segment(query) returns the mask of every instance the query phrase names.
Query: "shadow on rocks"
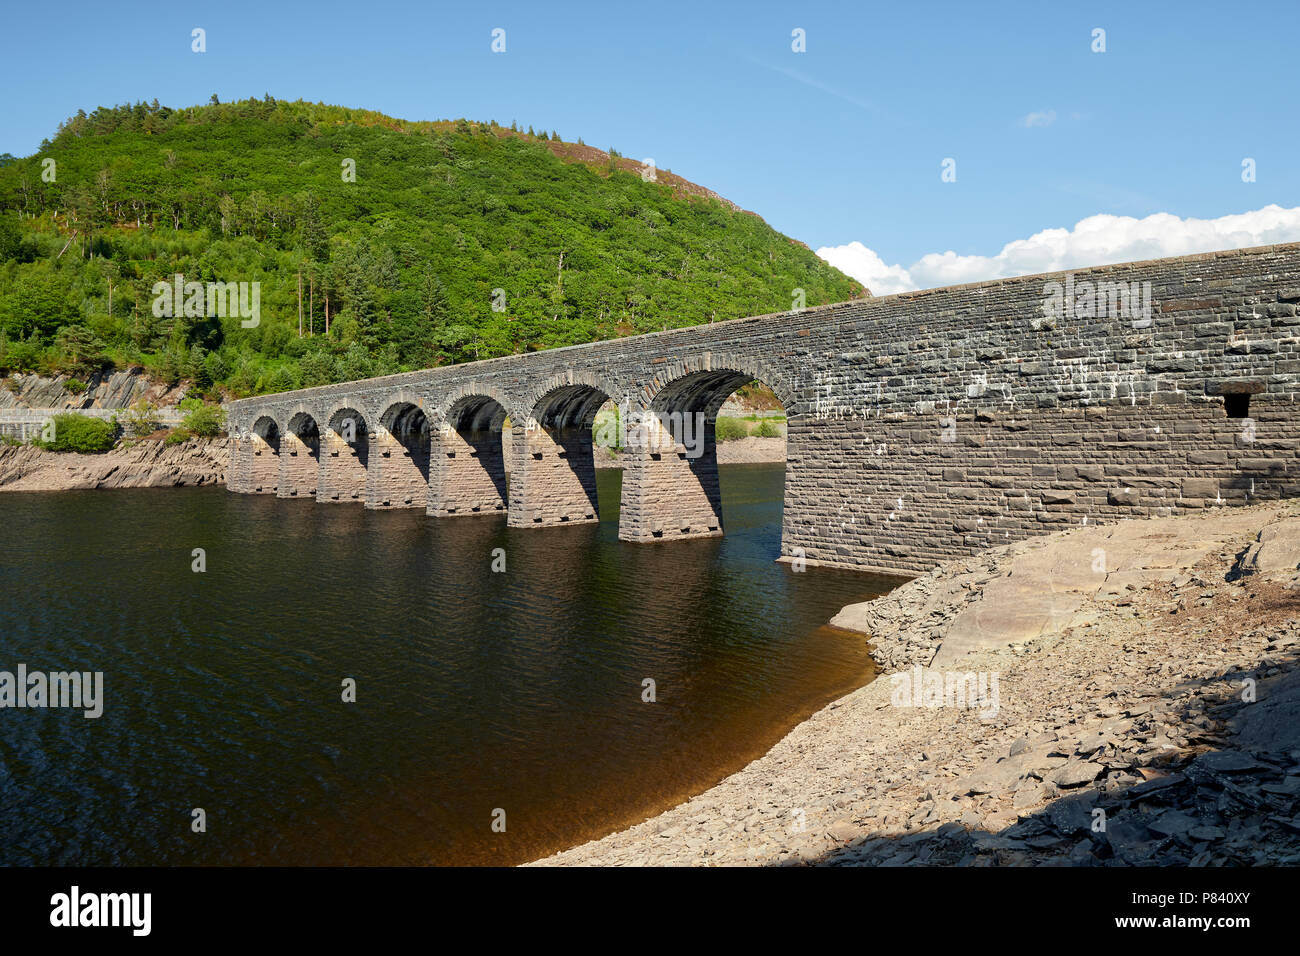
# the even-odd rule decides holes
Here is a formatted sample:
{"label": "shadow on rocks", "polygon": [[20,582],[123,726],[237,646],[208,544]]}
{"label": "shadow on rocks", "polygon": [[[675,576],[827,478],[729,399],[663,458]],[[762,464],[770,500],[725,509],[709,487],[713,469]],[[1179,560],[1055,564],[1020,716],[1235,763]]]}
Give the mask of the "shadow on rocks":
{"label": "shadow on rocks", "polygon": [[[1103,735],[1075,747],[1068,735],[1042,747],[1044,756],[1067,757],[1072,766],[1096,767],[1076,786],[997,833],[970,827],[961,822],[931,823],[910,834],[866,836],[841,843],[828,833],[825,841],[836,844],[817,857],[786,861],[778,865],[1062,866],[1173,866],[1294,865],[1300,862],[1300,818],[1297,814],[1300,779],[1300,625],[1291,624],[1275,637],[1255,669],[1227,671],[1207,679],[1186,681],[1169,689],[1152,704],[1134,705],[1123,713],[1133,724],[1123,735]],[[1044,787],[1052,771],[1027,771],[1016,784]],[[1243,700],[1251,680],[1256,681],[1256,701]],[[1024,753],[1024,743],[1018,740],[1011,753]],[[1009,807],[1013,793],[1004,790],[1002,798]],[[1060,778],[1065,785],[1078,778]]]}

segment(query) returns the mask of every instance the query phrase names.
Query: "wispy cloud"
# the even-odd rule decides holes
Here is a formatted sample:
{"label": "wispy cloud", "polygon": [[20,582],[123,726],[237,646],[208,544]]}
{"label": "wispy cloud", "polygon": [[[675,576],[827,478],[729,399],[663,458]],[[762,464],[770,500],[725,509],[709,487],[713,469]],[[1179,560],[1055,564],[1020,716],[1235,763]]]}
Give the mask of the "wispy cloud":
{"label": "wispy cloud", "polygon": [[825,82],[807,73],[790,67],[774,65],[746,55],[745,60],[752,64],[785,77],[798,83],[842,100],[884,119],[897,123],[898,119],[886,109],[873,101]]}
{"label": "wispy cloud", "polygon": [[1031,112],[1021,119],[1021,125],[1027,128],[1038,128],[1050,126],[1056,121],[1057,117],[1056,111],[1051,109],[1039,112]]}

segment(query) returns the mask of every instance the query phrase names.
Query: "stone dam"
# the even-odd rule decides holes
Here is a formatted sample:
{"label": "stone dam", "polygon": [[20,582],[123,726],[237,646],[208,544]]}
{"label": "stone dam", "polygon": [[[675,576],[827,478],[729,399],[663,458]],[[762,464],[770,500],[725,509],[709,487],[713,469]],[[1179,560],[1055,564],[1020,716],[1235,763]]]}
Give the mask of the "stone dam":
{"label": "stone dam", "polygon": [[[626,428],[618,534],[629,542],[659,542],[724,533],[713,426],[720,406],[735,389],[756,379],[773,389],[789,415],[781,559],[908,575],[1000,543],[1078,525],[1294,496],[1300,471],[1300,428],[1294,402],[1300,370],[1300,244],[1285,244],[1007,279],[873,298],[241,400],[231,404],[229,490],[382,508],[422,508],[440,520],[505,512],[512,527],[539,528],[598,520],[592,431],[596,412],[613,401]],[[515,437],[507,463],[501,436],[508,417]]]}

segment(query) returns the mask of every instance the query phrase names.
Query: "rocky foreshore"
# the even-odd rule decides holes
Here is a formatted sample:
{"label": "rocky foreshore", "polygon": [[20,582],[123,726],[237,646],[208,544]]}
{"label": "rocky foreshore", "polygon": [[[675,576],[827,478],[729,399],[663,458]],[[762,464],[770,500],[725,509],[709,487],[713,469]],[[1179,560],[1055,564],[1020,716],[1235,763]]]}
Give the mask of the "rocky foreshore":
{"label": "rocky foreshore", "polygon": [[56,491],[103,488],[190,486],[224,484],[230,448],[228,439],[219,438],[207,440],[192,438],[182,443],[167,447],[161,439],[148,439],[116,447],[102,454],[84,454],[46,451],[29,445],[17,446],[0,445],[0,491]]}
{"label": "rocky foreshore", "polygon": [[1300,670],[1300,502],[1285,502],[1076,529],[999,548],[936,569],[872,603],[847,607],[833,623],[869,639],[883,675],[798,725],[767,754],[706,792],[637,826],[537,862],[546,865],[712,865],[767,864],[932,865],[1244,865],[1300,863]]}

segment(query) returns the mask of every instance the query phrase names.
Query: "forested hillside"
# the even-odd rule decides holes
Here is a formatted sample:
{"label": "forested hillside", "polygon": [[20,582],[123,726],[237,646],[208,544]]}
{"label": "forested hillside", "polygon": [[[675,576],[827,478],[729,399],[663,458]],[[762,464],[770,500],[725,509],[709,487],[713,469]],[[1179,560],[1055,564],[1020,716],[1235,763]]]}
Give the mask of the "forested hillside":
{"label": "forested hillside", "polygon": [[[412,123],[368,111],[268,98],[176,110],[146,103],[76,114],[33,157],[0,159],[0,370],[83,374],[111,365],[143,364],[165,381],[189,378],[210,395],[276,391],[788,309],[798,288],[811,305],[854,298],[866,290],[758,218],[663,170],[647,182],[638,163],[560,138],[558,134],[462,120]],[[189,282],[260,282],[260,323],[244,329],[238,316],[155,316],[153,285],[177,274]]]}

